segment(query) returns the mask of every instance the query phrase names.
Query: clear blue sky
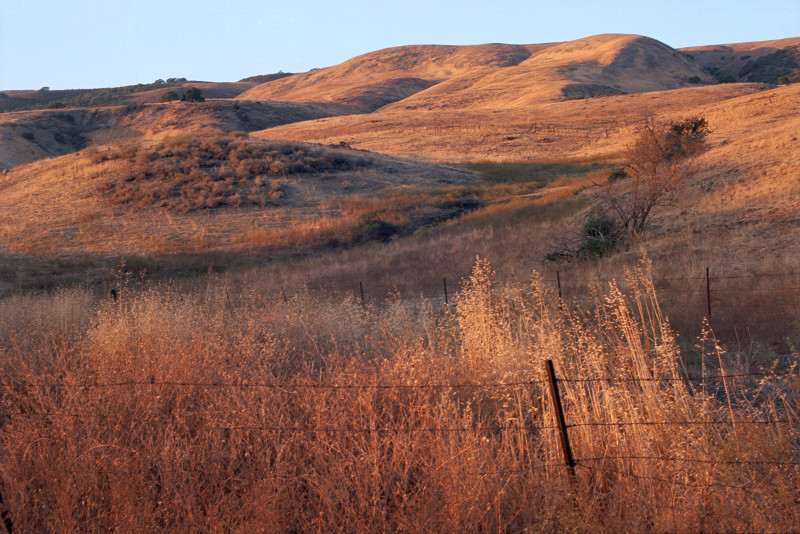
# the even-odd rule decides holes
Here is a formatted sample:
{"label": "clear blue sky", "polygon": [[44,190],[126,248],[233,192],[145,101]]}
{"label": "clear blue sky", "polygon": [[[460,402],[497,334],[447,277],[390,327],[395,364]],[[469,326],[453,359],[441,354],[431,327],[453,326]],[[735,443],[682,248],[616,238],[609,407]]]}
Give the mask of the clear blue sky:
{"label": "clear blue sky", "polygon": [[409,44],[478,44],[492,42],[524,44],[570,40],[600,33],[631,33],[649,36],[675,47],[763,40],[800,36],[800,0],[723,1],[719,0],[591,0],[496,0],[414,0],[396,1],[374,0],[213,0],[0,0],[0,89],[37,89],[45,85],[55,89],[108,87],[151,82],[159,78],[178,77],[207,81],[235,81],[244,77],[280,71],[297,72],[336,64],[356,55],[383,48]]}

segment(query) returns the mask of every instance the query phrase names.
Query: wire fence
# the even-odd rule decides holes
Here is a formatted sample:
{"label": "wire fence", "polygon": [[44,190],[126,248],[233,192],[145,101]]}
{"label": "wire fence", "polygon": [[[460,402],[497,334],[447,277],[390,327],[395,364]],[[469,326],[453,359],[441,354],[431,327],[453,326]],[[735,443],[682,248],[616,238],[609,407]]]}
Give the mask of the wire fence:
{"label": "wire fence", "polygon": [[[790,308],[794,314],[800,313],[800,283],[800,272],[789,271],[756,273],[716,273],[706,267],[706,273],[699,275],[676,277],[653,277],[652,281],[665,306],[671,311],[694,311],[709,316],[731,306],[728,301],[735,296],[751,296],[748,306],[757,305],[761,299],[772,296],[767,305],[773,308]],[[304,284],[294,285],[285,284],[274,288],[272,297],[286,301],[305,293],[339,295],[351,295],[364,306],[389,299],[418,297],[451,304],[455,294],[463,287],[466,276],[451,276],[421,281],[392,280],[384,277],[378,279],[310,281]],[[599,277],[588,275],[576,277],[571,273],[551,271],[545,273],[544,282],[556,290],[565,301],[583,298],[592,285],[614,283],[622,287],[627,286],[624,277],[618,278]]]}
{"label": "wire fence", "polygon": [[[522,485],[537,471],[566,469],[574,492],[577,484],[593,485],[607,483],[607,475],[691,490],[718,488],[724,490],[751,491],[768,482],[732,483],[721,473],[654,469],[653,464],[741,468],[748,467],[792,469],[795,477],[800,477],[800,456],[797,451],[787,450],[783,458],[715,458],[657,454],[613,454],[572,458],[571,451],[561,463],[535,457],[503,469],[445,471],[436,475],[441,478],[468,479],[477,479],[489,485],[471,498],[438,498],[444,505],[475,506],[487,511],[500,504],[505,486],[518,478]],[[441,391],[530,389],[535,386],[551,385],[556,393],[559,386],[571,385],[583,387],[616,383],[632,383],[670,385],[690,381],[720,381],[749,378],[766,378],[787,382],[800,377],[800,370],[779,371],[761,371],[742,373],[720,373],[692,379],[685,377],[589,377],[583,378],[557,377],[478,383],[363,383],[338,384],[302,382],[251,382],[130,380],[111,382],[91,381],[78,383],[55,380],[32,381],[3,379],[18,388],[53,388],[102,391],[111,389],[172,388],[269,389],[292,395],[302,390],[321,391],[361,390]],[[203,424],[202,431],[225,432],[270,433],[278,440],[283,436],[299,434],[316,438],[339,435],[360,436],[369,440],[370,436],[429,434],[432,439],[449,434],[496,434],[504,432],[560,432],[562,439],[561,446],[570,450],[568,429],[614,427],[735,427],[739,425],[788,426],[790,431],[800,431],[800,420],[791,417],[771,418],[720,417],[715,419],[633,420],[576,422],[565,423],[558,415],[562,408],[558,393],[551,399],[556,425],[550,425],[540,416],[536,422],[500,423],[454,426],[415,426],[401,420],[396,424],[336,425],[291,423],[287,424],[232,423],[224,421]],[[18,411],[0,410],[0,430],[10,418],[92,418],[95,414],[90,411],[71,412],[21,407]],[[304,480],[304,475],[296,473],[274,473],[275,483]],[[12,532],[13,521],[0,496],[0,506],[7,531]],[[523,506],[531,498],[533,489],[516,495],[515,506]],[[208,411],[200,410],[180,410],[180,415],[209,416]],[[130,458],[129,468],[134,472],[138,464]],[[185,470],[178,466],[176,472],[186,474]]]}
{"label": "wire fence", "polygon": [[[132,380],[113,382],[84,382],[80,383],[57,381],[34,382],[15,379],[7,376],[7,380],[26,388],[53,388],[74,389],[83,391],[128,388],[210,388],[233,389],[270,389],[292,394],[302,390],[336,391],[343,390],[358,391],[379,390],[491,390],[525,389],[550,383],[547,379],[520,380],[500,382],[461,383],[385,384],[337,384],[298,382],[279,383],[275,382],[172,381]],[[241,430],[270,432],[341,433],[361,434],[394,432],[399,433],[476,433],[475,426],[453,427],[374,426],[367,427],[345,426],[341,427],[298,425],[291,426],[263,425],[253,424],[249,425],[211,425],[207,428],[222,430]],[[668,384],[692,382],[710,382],[746,378],[765,378],[786,380],[800,377],[800,370],[778,371],[766,371],[708,375],[701,378],[676,377],[672,378],[663,377],[623,378],[618,377],[556,378],[556,384],[580,384],[649,383]],[[800,420],[790,418],[744,419],[735,417],[703,420],[631,420],[576,422],[565,424],[564,428],[657,426],[669,427],[756,425],[799,425]],[[66,412],[29,409],[11,412],[7,410],[0,413],[8,417],[91,417],[94,412]],[[490,426],[492,431],[530,431],[533,427],[538,431],[559,429],[558,425],[527,424],[507,425],[496,423]],[[576,461],[627,460],[698,461],[694,459],[666,457],[634,456],[610,456],[599,458],[584,458]],[[181,415],[207,415],[206,411],[181,410]],[[776,465],[800,465],[800,461],[768,462]],[[723,461],[709,460],[707,463],[727,463]],[[753,463],[746,461],[734,461],[729,463]]]}

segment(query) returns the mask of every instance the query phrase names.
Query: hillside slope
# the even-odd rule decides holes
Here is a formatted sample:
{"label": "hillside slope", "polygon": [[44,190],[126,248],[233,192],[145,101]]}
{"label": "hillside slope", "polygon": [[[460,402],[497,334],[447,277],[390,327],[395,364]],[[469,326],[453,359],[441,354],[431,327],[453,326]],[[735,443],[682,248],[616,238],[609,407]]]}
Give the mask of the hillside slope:
{"label": "hillside slope", "polygon": [[239,98],[256,100],[277,99],[296,101],[349,103],[368,113],[388,104],[410,108],[473,108],[477,106],[498,108],[525,105],[537,102],[590,96],[671,89],[688,85],[690,81],[713,83],[714,79],[688,57],[653,39],[636,35],[604,34],[568,42],[532,45],[428,46],[411,46],[394,48],[363,55],[338,65],[284,78],[264,84],[243,93]]}
{"label": "hillside slope", "polygon": [[403,99],[446,80],[478,70],[489,71],[519,64],[530,56],[531,50],[526,46],[498,44],[470,46],[452,46],[432,45],[406,46],[386,49],[358,56],[338,65],[291,76],[263,84],[243,93],[239,98],[251,100],[279,100],[317,102],[336,102],[350,104],[365,112],[373,111],[389,103]]}
{"label": "hillside slope", "polygon": [[721,79],[729,81],[749,81],[776,84],[781,76],[789,76],[800,80],[800,37],[775,40],[682,48],[679,50],[695,61],[701,66]]}
{"label": "hillside slope", "polygon": [[257,141],[239,136],[185,130],[160,137],[93,146],[79,152],[20,166],[0,175],[0,252],[9,264],[12,256],[127,255],[174,255],[216,251],[275,250],[321,244],[331,239],[347,239],[347,228],[366,209],[385,196],[420,192],[428,188],[469,184],[477,180],[474,172],[338,147]]}
{"label": "hillside slope", "polygon": [[458,88],[442,85],[395,104],[408,109],[422,108],[459,109],[480,107],[496,109],[526,106],[539,103],[567,99],[673,89],[690,85],[690,78],[711,84],[714,79],[692,61],[661,42],[643,36],[616,34],[604,34],[568,42],[549,45],[534,52],[529,58],[517,65],[486,74]]}
{"label": "hillside slope", "polygon": [[264,129],[278,125],[338,115],[349,109],[340,104],[281,102],[248,102],[234,103],[222,100],[212,100],[207,102],[189,103],[141,104],[94,108],[67,108],[63,109],[15,112],[0,114],[0,170],[45,158],[71,153],[91,145],[145,136],[157,137],[184,129],[206,129],[244,132]]}

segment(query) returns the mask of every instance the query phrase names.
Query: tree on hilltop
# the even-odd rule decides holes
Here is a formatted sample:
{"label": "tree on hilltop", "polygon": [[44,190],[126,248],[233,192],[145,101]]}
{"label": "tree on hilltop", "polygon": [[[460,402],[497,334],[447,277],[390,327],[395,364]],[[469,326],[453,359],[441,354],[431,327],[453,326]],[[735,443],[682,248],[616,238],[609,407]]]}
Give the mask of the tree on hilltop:
{"label": "tree on hilltop", "polygon": [[179,100],[179,97],[175,91],[167,91],[161,96],[160,101],[161,102],[168,102],[172,101]]}
{"label": "tree on hilltop", "polygon": [[196,87],[191,87],[186,89],[181,97],[181,101],[190,102],[201,102],[205,101],[205,100],[200,89]]}

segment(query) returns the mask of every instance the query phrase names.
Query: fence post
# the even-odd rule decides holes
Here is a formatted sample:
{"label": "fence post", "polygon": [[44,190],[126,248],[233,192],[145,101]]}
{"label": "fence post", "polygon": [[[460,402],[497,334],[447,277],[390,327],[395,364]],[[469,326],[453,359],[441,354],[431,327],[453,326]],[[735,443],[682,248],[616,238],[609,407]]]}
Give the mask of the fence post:
{"label": "fence post", "polygon": [[443,278],[444,293],[445,301],[446,306],[448,303],[448,293],[447,289],[446,278]]}
{"label": "fence post", "polygon": [[13,522],[10,516],[9,511],[5,505],[4,501],[0,493],[0,519],[1,519],[7,534],[13,534]]}
{"label": "fence post", "polygon": [[711,304],[710,281],[709,268],[707,265],[706,270],[706,286],[707,306],[708,318],[710,322],[712,309]]}
{"label": "fence post", "polygon": [[366,310],[365,306],[365,303],[363,286],[363,282],[361,280],[359,283],[360,287],[361,301],[362,305],[362,309]]}
{"label": "fence post", "polygon": [[558,270],[556,272],[557,281],[558,293],[559,300],[563,300],[562,297],[562,290],[561,285],[560,274]]}
{"label": "fence post", "polygon": [[283,285],[281,288],[282,294],[283,302],[288,302]]}
{"label": "fence post", "polygon": [[574,490],[576,481],[575,467],[575,463],[570,444],[562,406],[558,389],[552,360],[545,360],[544,364],[545,372],[547,378],[551,399],[553,406],[564,462],[568,470],[570,481]]}

